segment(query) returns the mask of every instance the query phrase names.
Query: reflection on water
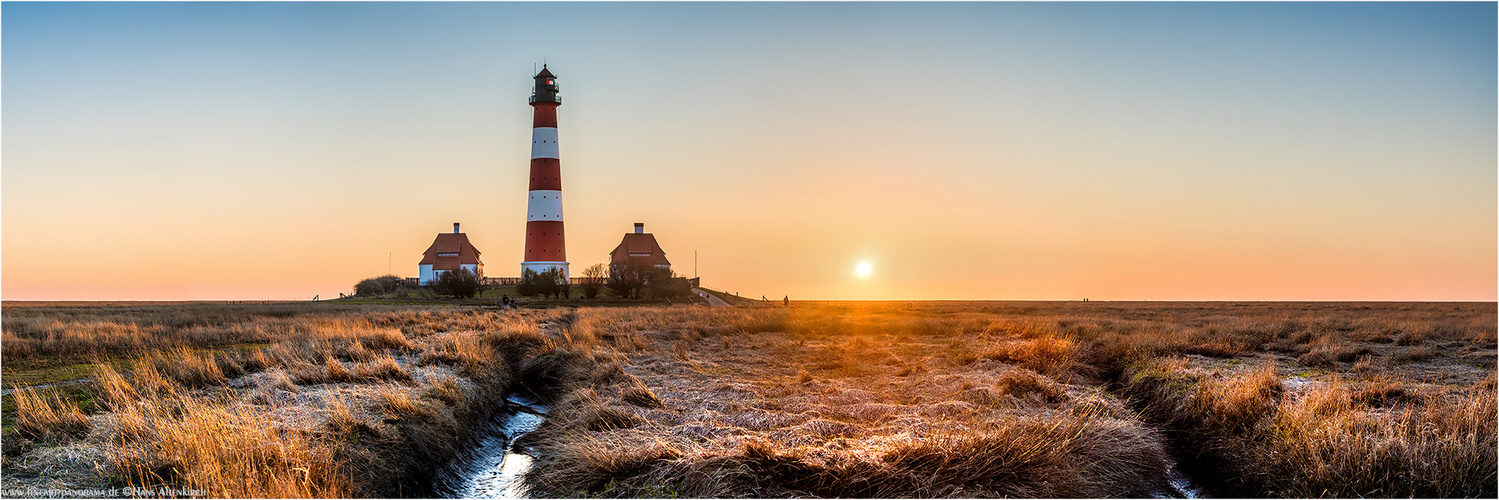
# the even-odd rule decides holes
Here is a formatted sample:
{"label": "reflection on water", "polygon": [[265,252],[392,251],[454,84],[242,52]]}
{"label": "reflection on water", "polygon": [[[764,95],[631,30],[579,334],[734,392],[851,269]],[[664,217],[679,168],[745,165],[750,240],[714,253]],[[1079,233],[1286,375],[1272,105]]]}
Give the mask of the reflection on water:
{"label": "reflection on water", "polygon": [[1204,494],[1201,488],[1193,484],[1193,482],[1176,467],[1168,462],[1169,482],[1176,491],[1176,497],[1183,498],[1207,498]]}
{"label": "reflection on water", "polygon": [[510,407],[517,411],[502,412],[498,417],[497,426],[479,441],[474,450],[459,458],[444,471],[434,488],[437,496],[448,498],[524,498],[526,493],[522,478],[529,469],[532,458],[512,448],[516,439],[535,429],[543,422],[546,409],[533,400],[522,396],[512,395],[509,399]]}

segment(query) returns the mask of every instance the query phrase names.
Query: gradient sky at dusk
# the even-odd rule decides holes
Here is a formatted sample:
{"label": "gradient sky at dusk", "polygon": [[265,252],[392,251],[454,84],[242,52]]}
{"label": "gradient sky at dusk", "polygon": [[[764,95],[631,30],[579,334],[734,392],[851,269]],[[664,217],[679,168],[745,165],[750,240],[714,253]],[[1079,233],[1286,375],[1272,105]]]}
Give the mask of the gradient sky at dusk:
{"label": "gradient sky at dusk", "polygon": [[[704,285],[746,295],[808,299],[1495,300],[1499,281],[1499,130],[1496,126],[1496,5],[1492,3],[315,3],[4,3],[0,15],[0,292],[6,300],[302,299],[348,292],[357,280],[386,273],[415,277],[422,250],[457,220],[481,251],[488,276],[518,276],[524,239],[533,64],[549,63],[563,90],[559,113],[568,256],[574,270],[603,261],[635,221],[655,234],[679,273],[691,276],[695,249]],[[853,270],[867,260],[874,272],[861,278]]]}

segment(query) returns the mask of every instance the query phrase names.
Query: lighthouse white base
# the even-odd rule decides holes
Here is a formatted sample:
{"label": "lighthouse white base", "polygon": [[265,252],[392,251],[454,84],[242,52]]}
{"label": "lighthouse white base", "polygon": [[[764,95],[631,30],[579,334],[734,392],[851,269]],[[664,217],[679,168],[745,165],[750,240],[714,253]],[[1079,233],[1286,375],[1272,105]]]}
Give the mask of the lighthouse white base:
{"label": "lighthouse white base", "polygon": [[522,273],[526,270],[530,270],[538,274],[543,273],[553,268],[560,269],[564,278],[570,278],[569,267],[569,263],[561,261],[531,261],[522,263]]}

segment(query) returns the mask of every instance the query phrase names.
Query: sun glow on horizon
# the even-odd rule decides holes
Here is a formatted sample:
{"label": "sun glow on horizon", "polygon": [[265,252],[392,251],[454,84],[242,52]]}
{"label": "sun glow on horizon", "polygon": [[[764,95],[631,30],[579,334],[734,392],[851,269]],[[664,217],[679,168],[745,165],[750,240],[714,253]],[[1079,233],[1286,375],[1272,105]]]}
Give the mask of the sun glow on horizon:
{"label": "sun glow on horizon", "polygon": [[866,277],[870,275],[872,271],[871,265],[867,262],[860,262],[856,267],[856,273],[861,277]]}

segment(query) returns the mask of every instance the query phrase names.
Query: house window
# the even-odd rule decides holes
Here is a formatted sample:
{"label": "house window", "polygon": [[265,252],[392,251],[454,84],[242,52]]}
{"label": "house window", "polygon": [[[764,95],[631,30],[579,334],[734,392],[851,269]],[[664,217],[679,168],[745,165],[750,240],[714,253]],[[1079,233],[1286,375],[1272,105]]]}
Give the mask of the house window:
{"label": "house window", "polygon": [[440,252],[436,255],[439,257],[455,257],[459,255],[459,253],[455,252]]}

